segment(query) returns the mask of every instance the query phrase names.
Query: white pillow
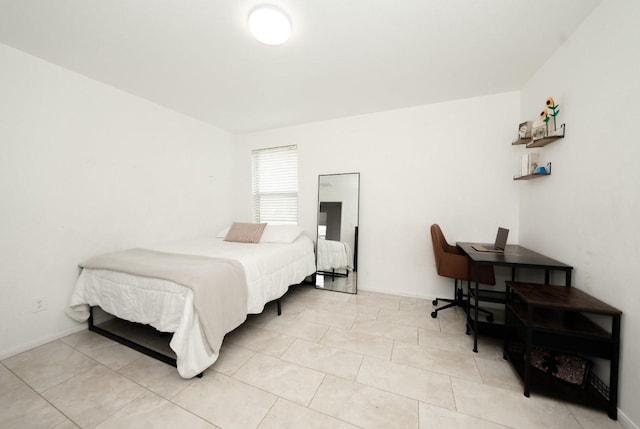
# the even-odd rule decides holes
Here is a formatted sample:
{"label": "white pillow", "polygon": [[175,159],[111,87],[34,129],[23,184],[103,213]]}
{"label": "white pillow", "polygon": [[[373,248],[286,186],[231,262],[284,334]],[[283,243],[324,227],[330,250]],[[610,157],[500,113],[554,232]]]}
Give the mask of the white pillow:
{"label": "white pillow", "polygon": [[230,227],[231,226],[228,226],[221,230],[216,236],[216,238],[225,238],[229,231]]}
{"label": "white pillow", "polygon": [[291,243],[297,239],[305,231],[300,226],[294,225],[275,225],[267,224],[259,243]]}

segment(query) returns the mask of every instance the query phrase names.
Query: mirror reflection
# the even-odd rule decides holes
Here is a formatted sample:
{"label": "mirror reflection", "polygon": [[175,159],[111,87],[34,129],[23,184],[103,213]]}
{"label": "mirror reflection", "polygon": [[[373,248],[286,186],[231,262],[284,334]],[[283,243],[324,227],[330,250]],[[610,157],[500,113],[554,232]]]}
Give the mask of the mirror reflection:
{"label": "mirror reflection", "polygon": [[359,173],[340,174],[320,175],[318,183],[318,212],[316,258],[317,271],[316,276],[316,287],[331,290],[350,293],[357,293],[357,266],[359,203]]}

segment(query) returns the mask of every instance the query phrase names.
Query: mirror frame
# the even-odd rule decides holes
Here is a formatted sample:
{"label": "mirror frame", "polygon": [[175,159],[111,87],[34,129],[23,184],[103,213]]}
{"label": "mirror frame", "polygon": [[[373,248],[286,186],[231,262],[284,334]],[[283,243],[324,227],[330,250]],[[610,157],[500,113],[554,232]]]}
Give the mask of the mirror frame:
{"label": "mirror frame", "polygon": [[[346,273],[329,273],[317,270],[314,276],[314,283],[317,288],[355,294],[357,293],[357,284],[358,254],[359,228],[360,194],[360,172],[352,172],[350,173],[320,174],[318,177],[318,193],[316,213],[316,268],[318,261],[318,246],[320,238],[319,228],[320,224],[320,206],[323,201],[321,201],[321,184],[323,178],[353,175],[356,180],[356,209],[353,252],[353,266],[351,270],[347,269]],[[335,279],[349,278],[351,275],[350,281],[353,286],[348,289],[344,288],[345,281],[338,281],[334,283]],[[319,285],[318,276],[323,276],[322,281],[322,285]],[[331,278],[331,281],[326,281],[327,277]]]}

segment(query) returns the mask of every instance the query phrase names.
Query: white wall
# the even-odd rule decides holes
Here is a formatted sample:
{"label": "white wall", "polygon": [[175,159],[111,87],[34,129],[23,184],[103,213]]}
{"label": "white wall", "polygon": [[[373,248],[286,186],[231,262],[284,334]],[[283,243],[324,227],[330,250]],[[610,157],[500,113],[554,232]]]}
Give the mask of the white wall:
{"label": "white wall", "polygon": [[[192,236],[206,232],[215,233],[231,220],[227,209],[230,196],[232,144],[230,135],[214,128],[22,53],[0,44],[0,306],[0,359],[62,335],[79,327],[63,314],[81,261],[100,252]],[[32,298],[46,295],[48,310],[36,313],[31,312]]]}
{"label": "white wall", "polygon": [[518,233],[518,188],[512,177],[518,165],[517,156],[509,143],[516,135],[519,117],[519,93],[508,93],[497,95],[346,118],[237,136],[238,218],[251,220],[250,150],[297,143],[299,162],[299,224],[315,239],[317,200],[317,180],[319,174],[361,172],[358,288],[365,290],[424,297],[452,296],[452,284],[435,273],[429,226],[439,222],[450,242],[475,240],[493,242],[498,224],[512,229],[511,242],[516,242]]}
{"label": "white wall", "polygon": [[637,266],[640,261],[640,167],[640,143],[638,139],[638,120],[640,116],[640,25],[640,2],[632,0],[605,0],[522,90],[522,120],[536,118],[548,96],[553,96],[561,108],[558,119],[567,126],[566,138],[545,148],[545,154],[554,163],[552,176],[523,184],[521,191],[520,222],[520,240],[523,245],[538,248],[574,266],[574,285],[623,311],[622,324],[622,350],[619,397],[622,422],[631,427],[630,420],[639,425],[638,388],[640,384],[640,312],[640,291]]}

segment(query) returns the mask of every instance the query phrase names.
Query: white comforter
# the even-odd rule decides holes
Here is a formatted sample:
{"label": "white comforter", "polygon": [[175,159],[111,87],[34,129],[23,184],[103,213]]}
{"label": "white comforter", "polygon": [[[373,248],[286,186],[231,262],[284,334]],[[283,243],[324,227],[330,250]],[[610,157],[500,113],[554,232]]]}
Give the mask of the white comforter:
{"label": "white comforter", "polygon": [[[88,305],[98,305],[109,313],[126,320],[150,325],[163,332],[174,332],[170,346],[176,354],[178,373],[188,379],[202,372],[217,360],[218,354],[209,348],[203,338],[202,329],[194,311],[192,289],[166,280],[142,277],[112,271],[84,269],[78,278],[67,313],[76,320],[84,322],[89,316]],[[260,313],[266,303],[284,295],[290,285],[299,283],[315,271],[313,242],[303,235],[291,244],[274,243],[247,244],[226,242],[218,238],[205,238],[179,243],[156,246],[150,249],[165,252],[227,258],[237,260],[243,267],[246,275],[248,296],[247,313]]]}

